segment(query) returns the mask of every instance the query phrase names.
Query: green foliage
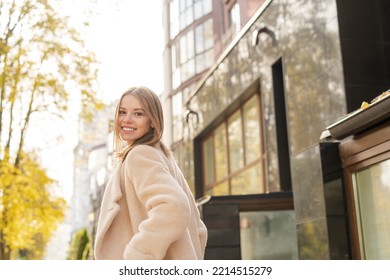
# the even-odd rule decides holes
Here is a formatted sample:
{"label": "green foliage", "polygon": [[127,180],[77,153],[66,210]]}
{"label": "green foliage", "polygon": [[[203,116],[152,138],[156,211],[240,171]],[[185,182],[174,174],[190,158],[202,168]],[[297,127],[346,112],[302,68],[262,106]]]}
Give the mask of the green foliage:
{"label": "green foliage", "polygon": [[84,260],[88,259],[89,255],[89,248],[90,244],[87,230],[84,228],[85,229],[81,229],[74,234],[71,241],[68,255],[67,259],[70,260]]}

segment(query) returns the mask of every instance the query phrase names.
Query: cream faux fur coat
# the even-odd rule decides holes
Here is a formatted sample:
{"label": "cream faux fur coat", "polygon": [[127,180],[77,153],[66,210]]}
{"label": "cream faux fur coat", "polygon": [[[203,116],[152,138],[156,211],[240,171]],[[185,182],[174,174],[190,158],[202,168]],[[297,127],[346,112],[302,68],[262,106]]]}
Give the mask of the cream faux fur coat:
{"label": "cream faux fur coat", "polygon": [[192,194],[183,175],[177,165],[172,155],[166,156],[160,148],[144,145],[138,145],[129,152],[124,161],[117,165],[105,191],[102,202],[95,243],[95,259],[112,259],[153,260],[172,259],[195,260],[203,260],[207,236],[207,230],[200,218],[199,212]]}

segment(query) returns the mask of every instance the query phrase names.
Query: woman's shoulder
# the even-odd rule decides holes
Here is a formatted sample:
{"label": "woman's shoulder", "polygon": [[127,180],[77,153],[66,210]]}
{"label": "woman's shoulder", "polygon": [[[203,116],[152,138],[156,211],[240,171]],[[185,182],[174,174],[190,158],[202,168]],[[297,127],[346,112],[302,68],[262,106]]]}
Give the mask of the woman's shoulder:
{"label": "woman's shoulder", "polygon": [[125,161],[144,157],[148,158],[152,157],[153,158],[163,158],[164,154],[162,150],[157,146],[153,146],[144,144],[139,144],[132,148],[127,155],[125,159]]}

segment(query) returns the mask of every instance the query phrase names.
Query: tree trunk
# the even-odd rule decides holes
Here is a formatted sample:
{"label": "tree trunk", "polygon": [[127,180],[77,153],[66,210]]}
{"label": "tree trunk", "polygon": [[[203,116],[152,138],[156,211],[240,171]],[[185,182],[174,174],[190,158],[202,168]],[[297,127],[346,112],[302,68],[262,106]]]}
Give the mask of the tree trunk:
{"label": "tree trunk", "polygon": [[4,235],[2,230],[0,228],[0,260],[9,260],[10,258],[10,252],[9,248],[4,242]]}

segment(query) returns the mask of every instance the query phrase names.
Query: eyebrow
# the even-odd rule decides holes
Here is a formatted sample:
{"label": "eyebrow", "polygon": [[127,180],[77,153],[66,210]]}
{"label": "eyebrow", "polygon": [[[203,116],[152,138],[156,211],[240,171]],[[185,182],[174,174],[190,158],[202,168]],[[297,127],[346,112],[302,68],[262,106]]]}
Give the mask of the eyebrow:
{"label": "eyebrow", "polygon": [[[145,113],[145,110],[141,108],[136,108],[132,110],[135,111],[144,111]],[[120,110],[128,110],[124,107],[119,107]]]}

